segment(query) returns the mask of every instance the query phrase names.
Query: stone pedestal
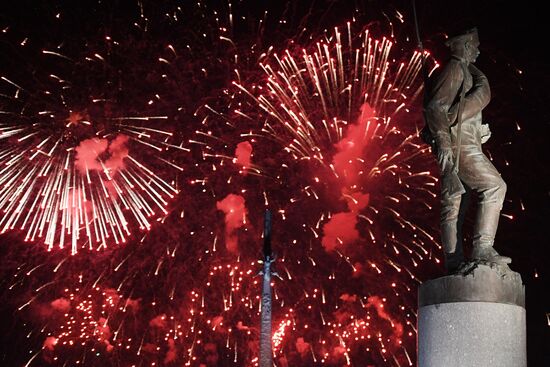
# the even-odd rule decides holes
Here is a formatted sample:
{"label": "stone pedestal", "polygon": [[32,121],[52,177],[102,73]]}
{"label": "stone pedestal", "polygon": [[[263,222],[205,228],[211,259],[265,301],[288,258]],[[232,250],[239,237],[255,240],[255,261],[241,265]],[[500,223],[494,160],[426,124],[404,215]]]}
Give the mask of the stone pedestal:
{"label": "stone pedestal", "polygon": [[462,269],[460,274],[446,276],[425,282],[419,288],[418,332],[418,367],[526,367],[526,326],[525,293],[520,274],[511,271],[507,266],[473,263]]}

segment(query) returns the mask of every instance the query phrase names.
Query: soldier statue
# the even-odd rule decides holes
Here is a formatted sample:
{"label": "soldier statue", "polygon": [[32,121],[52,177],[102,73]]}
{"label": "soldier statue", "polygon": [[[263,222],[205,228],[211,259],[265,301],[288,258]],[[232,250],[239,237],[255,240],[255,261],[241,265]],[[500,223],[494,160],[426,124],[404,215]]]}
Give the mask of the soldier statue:
{"label": "soldier statue", "polygon": [[427,82],[424,101],[424,116],[435,146],[433,146],[441,174],[441,238],[445,254],[445,266],[448,273],[455,273],[464,261],[462,245],[462,225],[465,215],[467,196],[470,192],[478,195],[477,215],[475,219],[471,260],[504,265],[511,263],[511,258],[499,255],[493,245],[507,186],[497,170],[483,152],[481,145],[491,135],[487,125],[482,123],[482,111],[490,102],[490,88],[486,76],[473,64],[479,54],[479,41],[477,29],[473,28],[449,38],[446,44],[450,49],[451,57],[438,72],[434,72]]}

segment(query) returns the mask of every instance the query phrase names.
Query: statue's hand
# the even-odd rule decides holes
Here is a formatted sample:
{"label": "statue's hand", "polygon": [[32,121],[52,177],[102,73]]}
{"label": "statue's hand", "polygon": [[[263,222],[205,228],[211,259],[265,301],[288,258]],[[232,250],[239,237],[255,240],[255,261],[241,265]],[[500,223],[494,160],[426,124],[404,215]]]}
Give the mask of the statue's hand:
{"label": "statue's hand", "polygon": [[448,148],[439,148],[438,151],[438,155],[437,157],[438,163],[442,173],[447,172],[453,169],[454,160],[453,157],[453,153],[451,148],[447,147]]}
{"label": "statue's hand", "polygon": [[488,141],[491,136],[491,132],[488,124],[484,123],[486,124],[481,124],[479,129],[481,138],[481,143],[483,144]]}

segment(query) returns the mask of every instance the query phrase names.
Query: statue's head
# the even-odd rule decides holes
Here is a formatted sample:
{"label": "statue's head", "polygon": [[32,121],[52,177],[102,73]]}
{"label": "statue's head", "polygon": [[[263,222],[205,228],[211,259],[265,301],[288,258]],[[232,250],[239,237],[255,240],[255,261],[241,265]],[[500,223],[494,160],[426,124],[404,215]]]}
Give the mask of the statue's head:
{"label": "statue's head", "polygon": [[477,28],[472,28],[465,31],[459,33],[450,37],[445,44],[451,49],[451,54],[465,60],[470,63],[474,63],[479,55],[479,50],[478,48],[480,43],[479,41]]}

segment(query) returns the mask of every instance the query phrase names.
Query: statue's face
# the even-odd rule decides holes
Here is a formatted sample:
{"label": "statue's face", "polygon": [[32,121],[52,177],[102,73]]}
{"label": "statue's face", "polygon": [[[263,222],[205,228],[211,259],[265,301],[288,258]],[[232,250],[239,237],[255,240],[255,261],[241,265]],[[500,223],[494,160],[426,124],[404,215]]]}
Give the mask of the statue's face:
{"label": "statue's face", "polygon": [[479,40],[477,37],[473,37],[472,39],[465,42],[465,52],[464,56],[467,61],[471,63],[475,62],[480,53],[479,49],[478,48],[480,44]]}
{"label": "statue's face", "polygon": [[454,55],[460,58],[469,63],[474,63],[479,55],[480,53],[479,48],[478,48],[480,44],[477,32],[472,32],[474,33],[466,34],[457,37],[453,40],[451,40],[450,46],[452,55]]}

